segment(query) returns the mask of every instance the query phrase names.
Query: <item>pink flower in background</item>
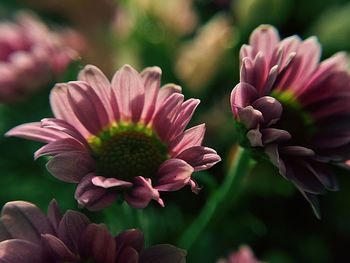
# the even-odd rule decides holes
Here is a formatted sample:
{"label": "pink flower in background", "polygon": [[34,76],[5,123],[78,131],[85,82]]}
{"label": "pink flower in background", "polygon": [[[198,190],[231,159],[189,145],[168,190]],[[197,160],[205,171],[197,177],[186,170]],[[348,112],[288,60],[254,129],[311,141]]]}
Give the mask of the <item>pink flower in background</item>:
{"label": "pink flower in background", "polygon": [[119,234],[115,237],[111,235],[105,225],[92,224],[84,214],[73,211],[68,211],[62,217],[57,204],[54,200],[50,203],[48,210],[48,215],[43,214],[38,207],[30,203],[22,201],[15,201],[5,204],[2,210],[0,221],[0,262],[23,263],[44,263],[53,262],[57,263],[72,262],[121,263],[154,263],[158,262],[181,263],[186,262],[186,252],[173,246],[166,244],[156,245],[144,250],[144,237],[141,231],[134,229],[127,230]]}
{"label": "pink flower in background", "polygon": [[[0,24],[0,102],[10,103],[17,101],[51,81],[57,75],[63,73],[69,63],[74,59],[78,58],[77,53],[65,43],[64,35],[49,30],[37,17],[32,14],[26,13],[18,13],[15,22],[2,21]],[[70,31],[70,35],[75,34]]]}
{"label": "pink flower in background", "polygon": [[191,177],[192,172],[208,169],[221,159],[213,149],[202,146],[205,128],[203,124],[185,130],[200,100],[195,99],[184,100],[180,87],[170,83],[160,88],[161,70],[157,67],[147,68],[140,74],[129,66],[125,66],[116,72],[111,83],[97,67],[88,64],[80,73],[77,81],[57,84],[50,94],[51,105],[55,118],[44,119],[40,122],[20,125],[9,131],[6,136],[15,136],[47,143],[35,153],[35,158],[46,155],[53,156],[47,164],[47,168],[54,176],[63,181],[78,184],[75,195],[80,205],[92,210],[99,210],[114,202],[118,196],[123,197],[132,207],[145,208],[153,198],[164,207],[159,191],[177,191],[188,184],[196,194],[198,187]]}
{"label": "pink flower in background", "polygon": [[271,162],[278,168],[281,175],[294,183],[312,205],[316,213],[318,205],[316,195],[324,192],[324,189],[337,190],[337,184],[331,168],[331,164],[341,164],[350,158],[350,77],[347,71],[347,59],[343,53],[339,53],[320,63],[321,47],[314,36],[303,41],[297,36],[293,36],[280,40],[277,31],[272,26],[264,25],[255,29],[251,36],[249,45],[243,45],[240,52],[241,62],[241,81],[233,90],[231,96],[231,106],[239,130],[243,131],[245,135],[242,144],[256,150],[262,150],[269,157]]}
{"label": "pink flower in background", "polygon": [[216,262],[219,263],[262,263],[256,259],[251,249],[247,246],[241,246],[239,250],[237,252],[233,253],[229,256],[227,260],[226,259],[222,259]]}

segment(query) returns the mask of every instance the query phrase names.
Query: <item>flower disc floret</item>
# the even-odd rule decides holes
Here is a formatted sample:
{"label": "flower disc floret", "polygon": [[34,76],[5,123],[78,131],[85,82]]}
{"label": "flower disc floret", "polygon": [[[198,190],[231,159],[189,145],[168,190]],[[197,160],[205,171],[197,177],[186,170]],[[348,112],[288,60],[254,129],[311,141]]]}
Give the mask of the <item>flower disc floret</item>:
{"label": "flower disc floret", "polygon": [[168,159],[168,150],[166,145],[162,143],[156,134],[149,128],[142,125],[124,124],[120,124],[110,128],[106,131],[102,132],[101,136],[92,138],[88,141],[93,151],[95,160],[96,160],[98,173],[103,174],[106,176],[128,181],[132,181],[133,178],[139,176],[151,177],[155,175],[159,167],[164,161]]}

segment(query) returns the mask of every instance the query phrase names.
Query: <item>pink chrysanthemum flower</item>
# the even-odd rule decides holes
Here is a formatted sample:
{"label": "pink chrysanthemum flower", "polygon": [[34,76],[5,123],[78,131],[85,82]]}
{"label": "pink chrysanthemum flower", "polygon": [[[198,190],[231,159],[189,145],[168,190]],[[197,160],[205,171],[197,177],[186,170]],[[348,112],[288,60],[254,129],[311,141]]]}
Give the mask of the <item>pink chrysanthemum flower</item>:
{"label": "pink chrysanthemum flower", "polygon": [[43,85],[47,84],[55,76],[63,72],[71,60],[78,58],[76,52],[74,51],[64,43],[63,35],[49,30],[37,17],[32,14],[26,13],[18,13],[14,22],[10,22],[4,21],[0,22],[0,102],[8,103],[18,101]]}
{"label": "pink chrysanthemum flower", "polygon": [[158,262],[181,263],[186,262],[186,252],[171,245],[165,244],[157,245],[144,249],[144,240],[143,233],[136,229],[131,229],[121,232],[115,237],[111,235],[105,225],[91,223],[87,217],[81,213],[73,211],[68,211],[62,217],[55,199],[50,203],[47,216],[41,212],[39,208],[30,203],[22,201],[15,201],[5,204],[2,210],[0,221],[0,262],[23,263],[62,263],[66,262],[79,263],[85,262],[106,263],[154,263]]}
{"label": "pink chrysanthemum flower", "polygon": [[176,191],[187,185],[191,186],[193,192],[198,192],[198,187],[191,177],[192,172],[208,169],[221,159],[213,149],[201,146],[205,131],[204,124],[185,130],[200,100],[195,99],[184,100],[180,87],[172,84],[160,88],[161,70],[157,67],[147,68],[140,74],[128,65],[116,72],[111,84],[98,68],[89,64],[79,74],[79,81],[57,84],[51,93],[50,99],[53,112],[56,118],[44,119],[40,122],[21,125],[8,132],[7,136],[16,136],[47,143],[35,153],[35,158],[46,155],[53,156],[47,164],[48,170],[56,177],[64,181],[78,184],[75,195],[79,204],[93,210],[101,209],[113,202],[119,194],[133,207],[144,208],[153,199],[163,206],[159,191]]}
{"label": "pink chrysanthemum flower", "polygon": [[316,37],[311,37],[303,41],[297,36],[293,36],[280,40],[278,33],[272,26],[264,25],[257,28],[251,35],[249,45],[243,45],[240,52],[241,62],[241,81],[233,90],[231,96],[231,107],[239,129],[245,134],[241,144],[251,147],[255,150],[264,151],[274,165],[278,168],[281,175],[294,183],[312,205],[317,208],[317,194],[323,193],[325,188],[331,190],[337,190],[337,184],[331,168],[331,164],[342,163],[350,158],[350,135],[349,131],[350,117],[350,77],[347,71],[347,60],[345,54],[339,53],[320,63],[321,49]]}

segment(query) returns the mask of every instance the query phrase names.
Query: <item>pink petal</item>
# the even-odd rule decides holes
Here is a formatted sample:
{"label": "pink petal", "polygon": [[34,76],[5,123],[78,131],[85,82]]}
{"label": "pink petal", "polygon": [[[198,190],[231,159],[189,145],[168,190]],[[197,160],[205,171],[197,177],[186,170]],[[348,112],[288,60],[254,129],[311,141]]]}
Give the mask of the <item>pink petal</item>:
{"label": "pink petal", "polygon": [[275,143],[284,142],[290,139],[291,139],[291,137],[290,133],[284,130],[272,128],[261,129],[263,144]]}
{"label": "pink petal", "polygon": [[113,203],[116,199],[117,195],[115,191],[108,191],[107,189],[93,185],[92,180],[97,174],[91,173],[83,178],[79,183],[76,190],[75,194],[75,198],[81,206],[86,207],[91,211],[97,211],[102,209]]}
{"label": "pink petal", "polygon": [[169,159],[162,164],[159,169],[157,173],[156,187],[155,188],[160,191],[176,191],[182,188],[190,182],[191,176],[192,172],[193,174],[194,168],[183,160],[179,159]]}
{"label": "pink petal", "polygon": [[170,134],[170,128],[182,104],[184,99],[184,95],[177,93],[175,93],[169,97],[163,102],[162,106],[160,106],[155,115],[153,121],[153,126],[156,131],[157,131],[157,135],[164,141],[167,142]]}
{"label": "pink petal", "polygon": [[260,111],[255,109],[251,106],[248,106],[244,108],[237,108],[237,116],[239,121],[244,124],[245,128],[249,130],[250,129],[255,129],[257,128],[259,124],[264,122],[264,118],[261,112]]}
{"label": "pink petal", "polygon": [[183,160],[194,168],[194,171],[199,171],[208,169],[214,165],[221,160],[220,156],[216,153],[216,151],[210,148],[201,146],[196,146],[187,149],[176,156],[177,159],[181,159]]}
{"label": "pink petal", "polygon": [[252,147],[263,147],[262,139],[262,135],[258,126],[257,128],[249,130],[246,135],[246,136],[250,143]]}
{"label": "pink petal", "polygon": [[68,152],[65,152],[57,155],[47,162],[46,166],[49,172],[55,177],[63,181],[71,183],[78,183],[84,176],[90,172],[95,170],[95,162],[90,156],[90,155],[85,152],[77,151],[72,151]]}
{"label": "pink petal", "polygon": [[103,104],[106,110],[108,117],[110,123],[114,120],[113,111],[111,107],[110,102],[111,85],[108,79],[107,78],[100,69],[93,65],[86,65],[80,72],[78,76],[78,79],[87,83],[93,88]]}
{"label": "pink petal", "polygon": [[79,81],[72,82],[68,82],[69,89],[68,90],[68,100],[74,113],[79,120],[88,131],[93,134],[98,134],[104,128],[109,125],[109,120],[106,108],[105,108],[103,103],[92,87],[90,87],[87,83]]}
{"label": "pink petal", "polygon": [[119,254],[124,248],[131,247],[137,251],[137,252],[141,252],[144,248],[144,236],[142,232],[140,230],[136,229],[130,229],[124,231],[117,235],[115,239],[116,241],[117,253]]}
{"label": "pink petal", "polygon": [[50,94],[50,100],[51,108],[55,117],[59,119],[63,119],[73,126],[86,138],[92,134],[86,129],[86,128],[80,121],[76,115],[68,98],[68,92],[69,88],[68,84],[64,83],[60,83],[55,85]]}
{"label": "pink petal", "polygon": [[172,126],[170,130],[170,135],[168,136],[169,140],[172,140],[183,132],[190,121],[193,115],[195,110],[201,101],[197,99],[190,99],[181,104],[178,115],[176,119],[172,124]]}
{"label": "pink petal", "polygon": [[130,247],[126,247],[126,248],[122,250],[118,257],[118,262],[133,263],[140,263],[139,258],[139,253],[134,249]]}
{"label": "pink petal", "polygon": [[40,209],[33,204],[28,202],[20,201],[13,201],[5,204],[2,210],[1,221],[3,225],[12,238],[23,239],[37,244],[41,244],[41,234],[44,233],[53,234],[54,231],[51,225],[46,216],[42,213]]}
{"label": "pink petal", "polygon": [[169,150],[171,154],[171,156],[175,156],[186,149],[195,146],[200,146],[202,143],[204,137],[205,131],[205,124],[200,124],[189,129],[185,130],[185,132],[176,137],[170,144],[169,146]]}
{"label": "pink petal", "polygon": [[94,260],[94,262],[99,263],[116,263],[116,244],[115,240],[104,225],[90,224],[86,228],[81,235],[80,240],[79,247],[80,255],[85,258],[89,258]]}
{"label": "pink petal", "polygon": [[84,151],[85,149],[84,145],[71,138],[64,138],[66,139],[62,139],[52,142],[51,142],[37,150],[34,154],[35,159],[39,158],[39,157],[47,155],[52,156],[63,153],[73,151]]}
{"label": "pink petal", "polygon": [[173,84],[167,84],[162,87],[159,89],[156,105],[156,112],[166,99],[167,99],[172,95],[175,93],[180,93],[182,92],[182,88],[180,86]]}
{"label": "pink petal", "polygon": [[269,126],[276,123],[281,117],[282,113],[283,110],[282,105],[279,101],[272,97],[268,96],[264,96],[256,100],[252,105],[253,107],[261,112],[263,116],[264,122],[266,126]]}
{"label": "pink petal", "polygon": [[0,242],[0,262],[7,263],[45,263],[47,262],[44,255],[42,248],[38,245],[25,240],[16,239],[6,240],[7,241]]}
{"label": "pink petal", "polygon": [[82,144],[86,146],[86,148],[89,148],[85,138],[82,136],[76,128],[67,122],[63,120],[52,118],[45,118],[41,120],[41,126],[50,130],[58,131],[62,133],[64,133],[68,135]]}
{"label": "pink petal", "polygon": [[134,70],[130,65],[126,65],[119,69],[115,74],[112,80],[112,84],[113,94],[119,107],[121,118],[125,121],[129,121],[138,122],[141,116],[143,110],[145,97],[145,91],[143,83],[141,78],[138,72]]}
{"label": "pink petal", "polygon": [[240,107],[245,107],[249,105],[258,98],[258,94],[255,88],[249,84],[245,83],[240,83],[235,86],[231,93],[231,98],[230,100],[231,104],[231,108],[234,114],[237,115],[237,108]]}
{"label": "pink petal", "polygon": [[81,236],[81,235],[86,228],[90,223],[89,219],[83,214],[79,212],[68,210],[64,215],[61,221],[60,222],[58,229],[58,238],[63,241],[66,246],[74,253],[78,253],[78,244],[80,240]]}
{"label": "pink petal", "polygon": [[58,131],[56,131],[42,128],[40,122],[35,122],[31,123],[28,123],[20,125],[12,129],[5,134],[7,136],[13,136],[31,140],[33,140],[41,142],[46,143],[54,141],[58,139],[65,138],[68,136],[63,133]]}
{"label": "pink petal", "polygon": [[145,208],[153,198],[155,200],[162,206],[165,206],[161,198],[160,197],[158,190],[152,187],[150,179],[146,179],[143,177],[139,176],[134,178],[134,184],[133,188],[132,188],[124,194],[125,200],[128,204],[136,208]]}
{"label": "pink petal", "polygon": [[45,247],[56,260],[59,260],[63,262],[69,262],[73,261],[73,262],[78,260],[77,256],[64,244],[61,240],[54,236],[49,234],[43,234],[42,237],[43,242]]}
{"label": "pink petal", "polygon": [[249,42],[253,49],[254,55],[255,55],[260,51],[264,52],[263,53],[266,57],[267,61],[270,61],[273,52],[276,46],[278,45],[279,41],[279,36],[277,30],[273,27],[269,25],[262,25],[253,31],[253,32],[250,37],[250,38]]}
{"label": "pink petal", "polygon": [[50,222],[56,231],[58,230],[59,222],[60,222],[62,217],[59,208],[57,201],[54,198],[50,203],[48,209],[47,216]]}
{"label": "pink petal", "polygon": [[141,118],[145,124],[148,124],[152,118],[156,108],[156,104],[159,90],[160,89],[160,85],[161,69],[158,67],[151,67],[144,69],[141,73],[141,75],[145,89],[145,102]]}
{"label": "pink petal", "polygon": [[94,176],[91,181],[96,186],[97,186],[105,188],[118,187],[125,188],[132,187],[133,185],[132,183],[114,178],[106,178],[102,176]]}

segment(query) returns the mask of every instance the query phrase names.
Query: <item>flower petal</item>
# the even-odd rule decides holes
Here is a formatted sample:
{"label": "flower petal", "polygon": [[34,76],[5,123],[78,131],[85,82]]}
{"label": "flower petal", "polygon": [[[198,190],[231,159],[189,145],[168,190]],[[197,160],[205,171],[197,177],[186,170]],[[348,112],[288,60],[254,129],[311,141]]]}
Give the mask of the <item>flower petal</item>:
{"label": "flower petal", "polygon": [[187,255],[186,251],[167,244],[159,244],[161,245],[156,245],[149,248],[144,251],[141,255],[140,263],[161,263],[165,262],[170,263],[185,263],[186,261],[186,255]]}
{"label": "flower petal", "polygon": [[0,262],[9,263],[45,263],[47,262],[45,258],[42,250],[40,246],[34,243],[25,240],[17,239],[13,239],[0,242]]}
{"label": "flower petal", "polygon": [[34,205],[28,202],[20,201],[13,201],[5,204],[2,210],[1,221],[3,225],[12,238],[17,239],[23,239],[37,244],[41,244],[41,237],[40,235],[44,233],[53,234],[54,230],[46,216],[42,213],[40,209]]}
{"label": "flower petal", "polygon": [[145,208],[153,198],[155,200],[162,206],[165,206],[161,198],[160,197],[158,190],[152,187],[150,179],[146,179],[143,177],[139,176],[134,178],[134,184],[133,188],[132,188],[124,194],[125,200],[128,204],[136,208]]}
{"label": "flower petal", "polygon": [[69,262],[73,261],[73,262],[78,260],[77,256],[64,244],[61,240],[54,236],[49,234],[43,234],[42,237],[43,242],[46,249],[48,250],[55,260],[58,260],[64,262]]}
{"label": "flower petal", "polygon": [[115,239],[116,240],[117,252],[118,254],[124,249],[127,247],[131,247],[137,251],[139,254],[144,248],[144,237],[143,232],[137,229],[129,229],[118,234]]}
{"label": "flower petal", "polygon": [[249,105],[258,98],[258,94],[256,89],[248,83],[242,83],[244,82],[237,84],[231,93],[231,98],[230,100],[231,104],[231,108],[236,117],[237,115],[237,108],[240,108],[245,107]]}
{"label": "flower petal", "polygon": [[116,187],[120,187],[125,188],[132,187],[133,185],[132,183],[114,178],[106,178],[102,176],[96,176],[91,179],[93,185],[94,184],[96,186],[106,188]]}
{"label": "flower petal", "polygon": [[86,138],[92,134],[86,129],[86,128],[80,121],[76,115],[70,102],[68,98],[68,92],[69,86],[65,83],[60,83],[55,85],[55,86],[51,91],[50,96],[50,100],[51,108],[55,117],[66,121],[73,126]]}
{"label": "flower petal", "polygon": [[57,202],[54,198],[50,203],[48,209],[47,216],[55,231],[57,232],[59,224],[62,218],[61,213]]}
{"label": "flower petal", "polygon": [[40,122],[35,122],[31,123],[28,123],[20,125],[8,131],[5,135],[8,136],[12,136],[41,142],[46,143],[54,141],[58,139],[66,138],[68,136],[63,133],[58,131],[56,131],[42,128]]}
{"label": "flower petal", "polygon": [[108,191],[107,189],[93,185],[92,180],[97,174],[91,173],[83,178],[79,183],[76,190],[75,194],[75,198],[81,206],[86,207],[91,211],[96,211],[100,210],[114,202],[117,196],[116,191]]}
{"label": "flower petal", "polygon": [[162,164],[159,169],[157,173],[156,187],[155,188],[160,191],[176,191],[182,188],[190,182],[191,176],[192,172],[193,174],[194,168],[183,160],[179,159],[169,159]]}
{"label": "flower petal", "polygon": [[76,183],[80,181],[84,176],[90,172],[95,170],[95,162],[90,156],[90,155],[85,152],[79,151],[71,151],[69,152],[64,152],[57,155],[48,161],[46,165],[49,172],[55,177],[63,181],[71,183]]}
{"label": "flower petal", "polygon": [[200,146],[202,143],[204,137],[205,131],[205,124],[201,124],[188,129],[183,133],[178,136],[170,143],[169,148],[170,153],[171,151],[171,156],[175,156],[186,149],[189,148],[196,146]]}
{"label": "flower petal", "polygon": [[93,259],[94,262],[99,263],[112,263],[116,262],[116,244],[115,240],[104,225],[90,224],[86,228],[81,235],[79,245],[79,249],[80,255],[84,258],[88,258]]}
{"label": "flower petal", "polygon": [[252,105],[254,109],[256,109],[262,113],[264,120],[265,126],[269,126],[276,123],[281,117],[283,108],[282,109],[282,105],[279,101],[272,97],[268,96],[264,96],[256,100]]}
{"label": "flower petal", "polygon": [[83,151],[86,149],[84,145],[74,139],[70,138],[63,138],[65,139],[60,139],[56,141],[51,142],[46,145],[42,147],[34,153],[34,158],[37,159],[41,157],[46,155],[53,156],[63,153],[74,151]]}
{"label": "flower petal", "polygon": [[64,214],[64,215],[61,221],[60,222],[58,229],[58,237],[73,253],[77,253],[78,251],[78,243],[81,237],[82,232],[84,231],[90,222],[88,218],[83,214],[75,211],[69,210]]}
{"label": "flower petal", "polygon": [[214,165],[221,160],[220,156],[216,153],[216,151],[210,148],[201,146],[195,146],[185,150],[175,157],[178,159],[182,159],[183,160],[194,168],[194,171],[199,171],[208,169]]}
{"label": "flower petal", "polygon": [[144,69],[141,73],[141,75],[145,89],[145,101],[144,108],[142,113],[141,118],[145,124],[149,123],[152,118],[156,108],[156,104],[159,90],[160,90],[160,80],[162,72],[160,68],[158,67],[151,67]]}
{"label": "flower petal", "polygon": [[113,77],[112,82],[112,90],[120,110],[121,118],[125,121],[130,121],[137,122],[140,118],[143,110],[145,97],[145,91],[143,83],[141,78],[138,72],[134,70],[131,66],[125,64],[121,69],[117,71]]}
{"label": "flower petal", "polygon": [[104,74],[100,69],[93,65],[87,65],[79,72],[78,79],[87,83],[93,88],[103,104],[106,110],[107,115],[110,122],[114,121],[113,111],[110,104],[110,100],[111,84],[107,78]]}

